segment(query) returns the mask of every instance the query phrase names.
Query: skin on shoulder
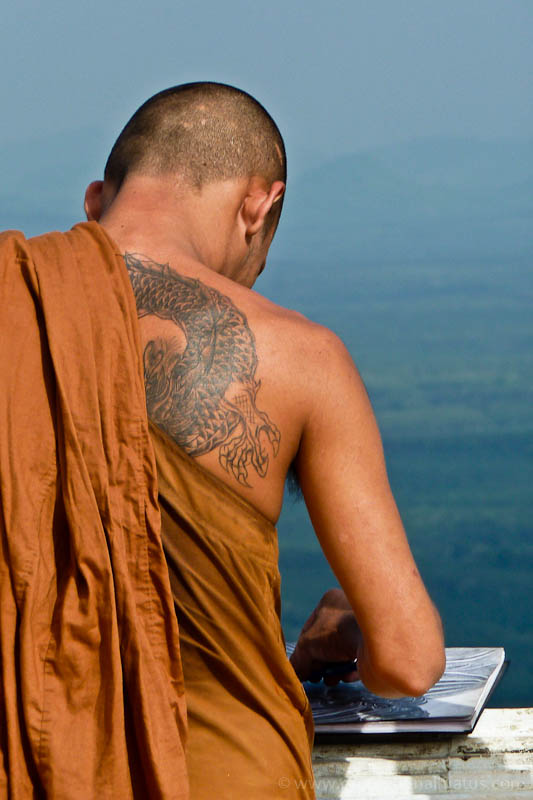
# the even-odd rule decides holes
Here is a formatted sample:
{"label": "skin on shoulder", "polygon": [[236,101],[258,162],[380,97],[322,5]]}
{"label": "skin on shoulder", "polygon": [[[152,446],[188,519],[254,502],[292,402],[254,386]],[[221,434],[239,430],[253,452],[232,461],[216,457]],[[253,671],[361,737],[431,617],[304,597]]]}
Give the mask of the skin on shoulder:
{"label": "skin on shoulder", "polygon": [[87,217],[101,222],[124,254],[137,303],[142,342],[149,416],[196,459],[275,523],[279,514],[287,472],[293,460],[316,535],[344,591],[342,602],[323,599],[302,634],[292,662],[303,680],[318,662],[331,660],[334,640],[344,642],[343,656],[357,657],[359,675],[370,690],[388,697],[423,694],[441,675],[444,663],[443,636],[439,618],[420,578],[389,486],[379,432],[364,385],[346,348],[332,332],[273,304],[250,290],[263,268],[275,229],[266,227],[268,215],[283,194],[284,184],[255,178],[216,182],[197,192],[177,192],[174,181],[139,174],[126,181],[119,191],[99,181],[89,186],[86,196]]}

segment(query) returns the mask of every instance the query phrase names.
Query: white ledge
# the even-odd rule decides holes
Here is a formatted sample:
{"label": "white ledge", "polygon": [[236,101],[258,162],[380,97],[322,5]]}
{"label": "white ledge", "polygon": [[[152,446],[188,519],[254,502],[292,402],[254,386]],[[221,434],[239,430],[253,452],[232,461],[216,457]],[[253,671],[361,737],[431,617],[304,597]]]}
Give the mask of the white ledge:
{"label": "white ledge", "polygon": [[520,709],[485,709],[472,734],[421,738],[408,740],[389,737],[385,742],[359,737],[346,744],[317,744],[312,752],[317,800],[406,800],[413,797],[419,800],[432,800],[445,797],[449,800],[490,800],[495,797],[504,800],[533,800],[533,708]]}

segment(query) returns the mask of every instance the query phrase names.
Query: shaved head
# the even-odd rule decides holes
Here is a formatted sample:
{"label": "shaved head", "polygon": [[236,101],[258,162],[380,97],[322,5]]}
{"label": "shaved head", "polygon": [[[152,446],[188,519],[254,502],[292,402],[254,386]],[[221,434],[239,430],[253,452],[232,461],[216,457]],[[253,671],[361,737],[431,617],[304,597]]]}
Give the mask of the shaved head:
{"label": "shaved head", "polygon": [[286,181],[286,161],[284,143],[276,124],[262,105],[245,92],[224,84],[200,82],[180,85],[160,92],[148,100],[136,111],[119,136],[111,152],[105,168],[105,179],[113,184],[117,191],[129,174],[159,175],[176,174],[185,184],[198,189],[211,182],[253,176],[262,177],[270,185],[275,181]]}

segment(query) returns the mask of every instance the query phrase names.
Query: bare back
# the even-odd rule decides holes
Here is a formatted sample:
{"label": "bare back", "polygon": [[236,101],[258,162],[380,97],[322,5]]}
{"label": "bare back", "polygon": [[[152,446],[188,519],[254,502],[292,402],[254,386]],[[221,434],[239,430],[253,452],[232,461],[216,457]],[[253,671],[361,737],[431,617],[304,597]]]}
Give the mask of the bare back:
{"label": "bare back", "polygon": [[147,256],[127,253],[125,259],[135,295],[140,323],[148,414],[152,420],[189,454],[275,523],[279,515],[287,471],[297,452],[309,404],[302,396],[311,353],[307,352],[310,332],[317,327],[299,315],[276,306],[252,291],[190,262],[179,266],[158,263]]}

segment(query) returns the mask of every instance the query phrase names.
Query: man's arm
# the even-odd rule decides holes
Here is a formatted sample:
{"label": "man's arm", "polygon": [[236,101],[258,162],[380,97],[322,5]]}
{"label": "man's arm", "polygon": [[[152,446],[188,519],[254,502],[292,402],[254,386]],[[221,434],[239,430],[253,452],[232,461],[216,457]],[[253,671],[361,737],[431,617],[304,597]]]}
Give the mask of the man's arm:
{"label": "man's arm", "polygon": [[[300,482],[313,525],[325,554],[344,591],[355,616],[360,633],[355,647],[360,677],[371,691],[389,697],[420,695],[429,689],[441,675],[444,668],[443,634],[439,616],[426,591],[410,550],[400,517],[388,483],[380,436],[366,391],[350,356],[338,338],[328,331],[321,330],[317,345],[317,382],[296,462]],[[307,632],[307,646],[316,631],[316,619]],[[343,625],[349,625],[345,615]],[[352,627],[352,646],[355,635]]]}

